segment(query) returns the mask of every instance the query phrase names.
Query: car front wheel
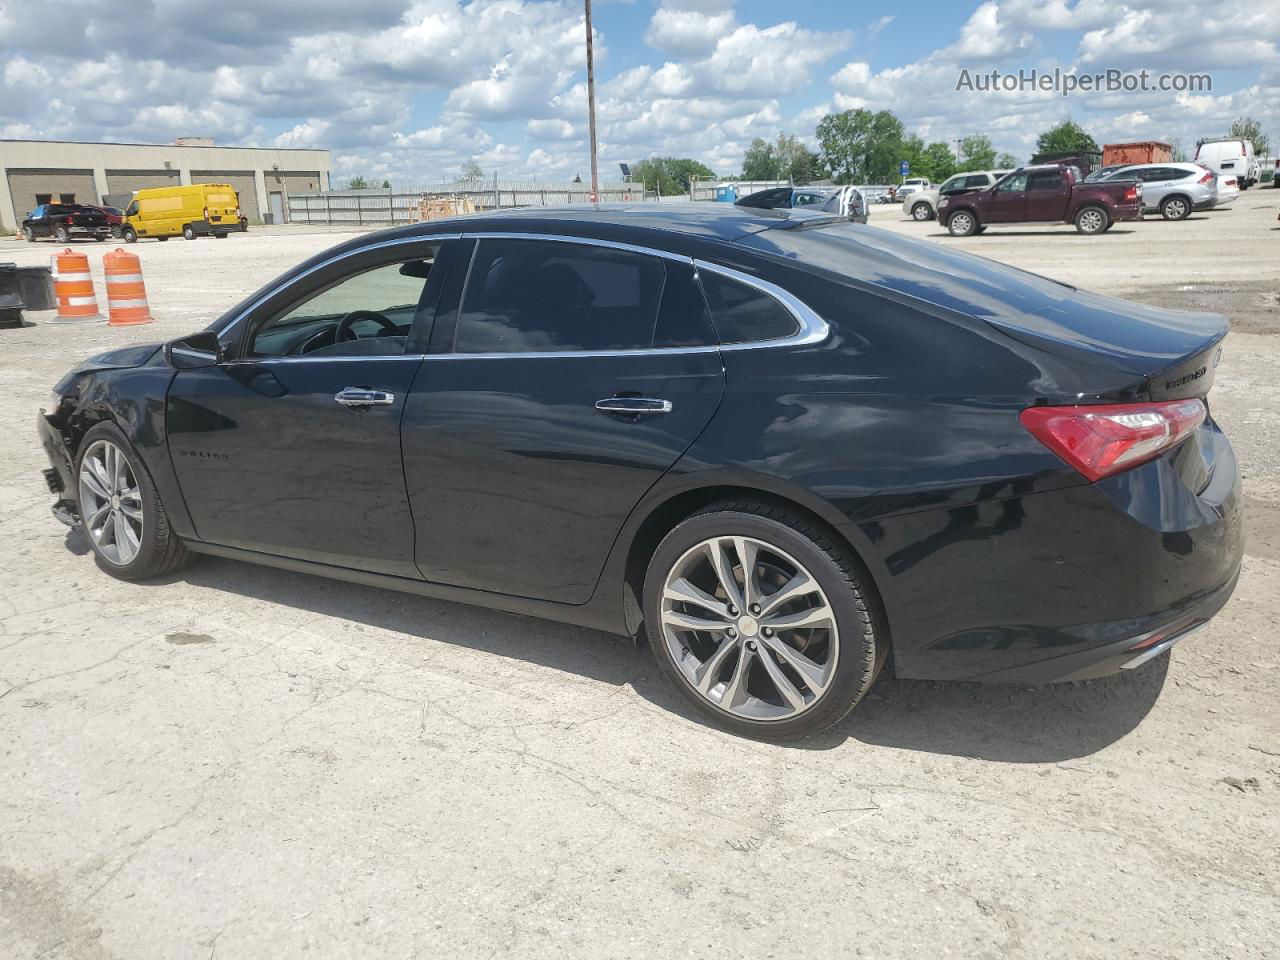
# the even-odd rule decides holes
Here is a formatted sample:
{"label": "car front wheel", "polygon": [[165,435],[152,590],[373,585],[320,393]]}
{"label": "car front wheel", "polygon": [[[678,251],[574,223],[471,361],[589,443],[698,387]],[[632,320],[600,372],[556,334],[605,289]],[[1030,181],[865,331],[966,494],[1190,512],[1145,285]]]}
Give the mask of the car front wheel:
{"label": "car front wheel", "polygon": [[132,227],[125,227],[122,232],[122,236],[125,242],[131,244],[137,242],[138,238],[137,234]]}
{"label": "car front wheel", "polygon": [[947,223],[948,229],[952,236],[962,237],[974,234],[977,230],[978,225],[974,215],[966,211],[958,211],[950,216]]}
{"label": "car front wheel", "polygon": [[644,615],[650,646],[660,668],[699,711],[733,732],[769,739],[790,739],[814,734],[842,720],[869,690],[888,650],[875,603],[862,574],[846,548],[815,523],[784,509],[751,502],[729,502],[714,505],[682,522],[663,539],[650,562],[644,586]]}
{"label": "car front wheel", "polygon": [[35,238],[33,229],[28,225],[23,225],[22,232],[24,239],[28,242],[34,242]]}
{"label": "car front wheel", "polygon": [[196,235],[193,229],[189,224],[183,228],[182,234],[185,240],[191,241],[196,239]]}
{"label": "car front wheel", "polygon": [[166,513],[145,467],[125,436],[114,424],[102,423],[91,429],[83,439],[77,465],[77,492],[81,524],[100,568],[114,577],[125,580],[142,580],[175,571],[190,562],[191,555],[170,527]]}

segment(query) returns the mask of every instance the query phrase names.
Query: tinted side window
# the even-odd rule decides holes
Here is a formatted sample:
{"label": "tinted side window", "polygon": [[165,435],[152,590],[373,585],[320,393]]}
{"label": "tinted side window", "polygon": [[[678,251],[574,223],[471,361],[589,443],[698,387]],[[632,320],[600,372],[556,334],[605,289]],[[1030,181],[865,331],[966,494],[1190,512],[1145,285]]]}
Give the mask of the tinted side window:
{"label": "tinted side window", "polygon": [[1024,173],[1012,175],[1001,182],[997,189],[1001,192],[1018,192],[1026,190],[1028,175]]}
{"label": "tinted side window", "polygon": [[460,353],[499,353],[644,349],[651,347],[665,275],[661,259],[609,248],[552,241],[494,239],[481,240],[472,265],[453,348]]}
{"label": "tinted side window", "polygon": [[964,186],[967,188],[983,188],[989,186],[991,182],[991,178],[987,175],[983,174],[968,176],[965,180]]}
{"label": "tinted side window", "polygon": [[653,347],[685,347],[715,345],[717,341],[705,301],[691,264],[667,260],[665,264],[666,280],[652,342]]}
{"label": "tinted side window", "polygon": [[1056,190],[1061,186],[1062,180],[1061,173],[1054,171],[1032,173],[1028,180],[1027,191],[1051,191]]}
{"label": "tinted side window", "polygon": [[702,270],[699,274],[720,342],[726,344],[765,341],[788,337],[798,332],[799,326],[794,316],[780,303],[768,294],[708,270]]}

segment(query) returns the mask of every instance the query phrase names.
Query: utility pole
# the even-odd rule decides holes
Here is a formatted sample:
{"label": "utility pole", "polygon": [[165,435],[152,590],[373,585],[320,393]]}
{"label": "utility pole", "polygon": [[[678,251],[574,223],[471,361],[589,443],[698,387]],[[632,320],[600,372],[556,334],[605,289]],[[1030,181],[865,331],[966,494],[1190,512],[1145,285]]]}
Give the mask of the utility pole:
{"label": "utility pole", "polygon": [[585,12],[587,77],[588,102],[592,198],[593,202],[599,202],[596,123],[594,80],[592,11],[591,0],[584,0]]}

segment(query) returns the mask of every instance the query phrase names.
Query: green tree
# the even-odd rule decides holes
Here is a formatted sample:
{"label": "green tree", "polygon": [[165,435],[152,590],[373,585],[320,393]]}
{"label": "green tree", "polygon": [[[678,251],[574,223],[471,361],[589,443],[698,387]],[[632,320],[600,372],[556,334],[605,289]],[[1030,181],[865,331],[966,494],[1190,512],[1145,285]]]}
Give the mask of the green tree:
{"label": "green tree", "polygon": [[1230,136],[1248,140],[1253,144],[1255,156],[1260,157],[1269,155],[1269,137],[1263,133],[1261,124],[1252,118],[1246,116],[1235,119],[1230,130]]}
{"label": "green tree", "polygon": [[1001,169],[1012,169],[1017,168],[1020,164],[1015,156],[1007,152],[1002,152],[997,157],[995,163],[995,167]]}
{"label": "green tree", "polygon": [[1188,162],[1188,158],[1187,153],[1179,138],[1171,138],[1170,143],[1173,162]]}
{"label": "green tree", "polygon": [[742,176],[744,180],[775,180],[779,178],[779,168],[778,159],[774,152],[773,145],[762,138],[755,138],[745,153],[743,161]]}
{"label": "green tree", "polygon": [[856,109],[837,114],[829,114],[818,123],[816,132],[820,147],[821,162],[831,171],[836,182],[841,184],[889,182],[897,180],[898,165],[903,148],[904,126],[893,113],[884,110],[874,113],[864,109]]}
{"label": "green tree", "polygon": [[350,179],[348,183],[348,189],[355,190],[363,190],[368,188],[368,184],[363,176],[357,176]]}
{"label": "green tree", "polygon": [[920,159],[920,175],[927,176],[933,183],[940,183],[944,181],[956,172],[955,158],[948,144],[939,141],[927,145],[922,152]]}
{"label": "green tree", "polygon": [[467,181],[477,181],[483,179],[484,175],[483,169],[475,158],[468,158],[461,166],[459,170],[459,179]]}
{"label": "green tree", "polygon": [[631,164],[632,179],[642,182],[647,189],[658,189],[664,196],[688,192],[692,178],[713,178],[716,174],[703,164],[690,158],[654,157]]}
{"label": "green tree", "polygon": [[389,180],[384,178],[381,185],[383,189],[391,189],[391,184]]}
{"label": "green tree", "polygon": [[960,156],[956,166],[959,171],[984,170],[993,168],[996,163],[996,152],[989,137],[984,134],[966,136],[961,139],[959,149]]}
{"label": "green tree", "polygon": [[1058,125],[1042,133],[1037,140],[1037,154],[1052,153],[1076,153],[1099,152],[1099,147],[1093,138],[1080,126],[1069,119],[1065,119]]}
{"label": "green tree", "polygon": [[777,162],[779,179],[788,179],[800,186],[817,179],[822,179],[825,175],[820,156],[806,146],[794,135],[780,134],[772,149]]}

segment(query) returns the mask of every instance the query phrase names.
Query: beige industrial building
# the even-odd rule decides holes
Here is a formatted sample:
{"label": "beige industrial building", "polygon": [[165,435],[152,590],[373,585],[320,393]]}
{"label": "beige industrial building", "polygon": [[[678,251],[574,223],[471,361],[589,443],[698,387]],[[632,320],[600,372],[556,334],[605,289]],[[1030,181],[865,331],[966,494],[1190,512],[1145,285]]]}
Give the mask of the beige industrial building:
{"label": "beige industrial building", "polygon": [[187,137],[172,144],[134,144],[0,139],[0,229],[16,231],[27,212],[40,203],[57,202],[103,203],[123,205],[134,191],[144,188],[201,183],[228,183],[237,191],[242,212],[252,222],[287,222],[290,194],[328,190],[331,164],[328,149],[285,149],[215,146],[211,140]]}

